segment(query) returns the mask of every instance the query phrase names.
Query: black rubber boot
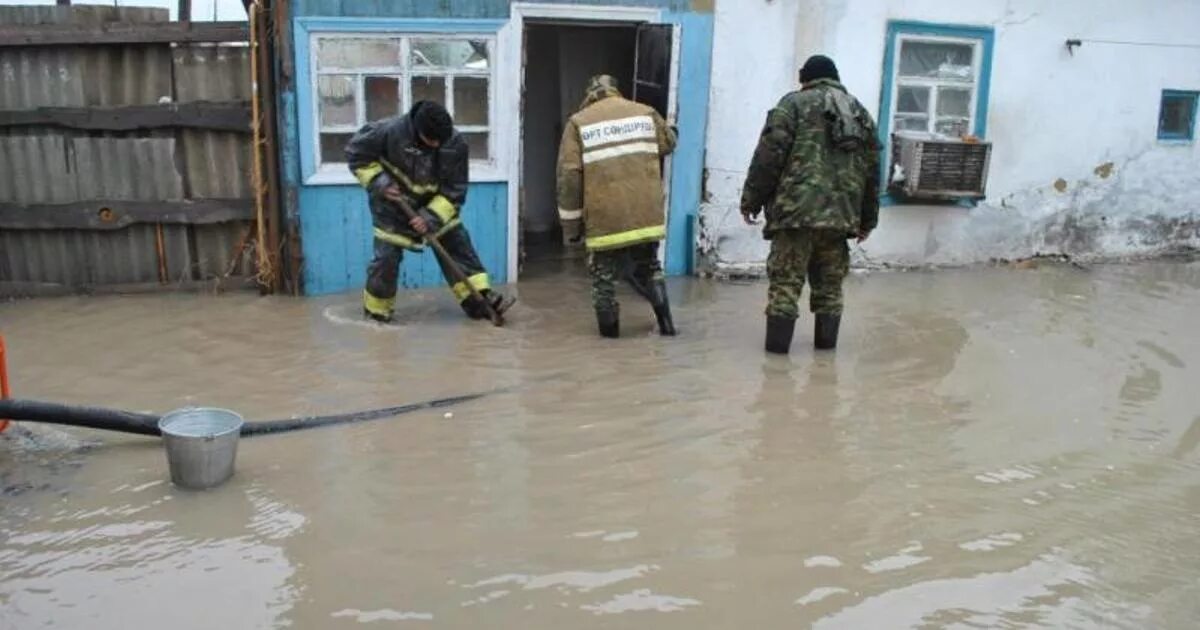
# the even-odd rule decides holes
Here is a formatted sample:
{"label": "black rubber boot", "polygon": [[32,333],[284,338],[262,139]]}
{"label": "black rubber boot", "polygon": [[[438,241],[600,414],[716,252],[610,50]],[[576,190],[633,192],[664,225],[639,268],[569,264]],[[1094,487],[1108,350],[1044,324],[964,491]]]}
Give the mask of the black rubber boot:
{"label": "black rubber boot", "polygon": [[[466,315],[472,319],[479,320],[489,319],[490,315],[486,305],[472,295],[462,301],[460,305]],[[479,293],[493,308],[498,310],[504,303],[504,297],[490,290],[485,289]]]}
{"label": "black rubber boot", "polygon": [[465,314],[471,319],[476,320],[481,320],[489,318],[485,305],[473,296],[469,296],[461,302],[460,306]]}
{"label": "black rubber boot", "polygon": [[608,338],[619,338],[619,313],[615,310],[596,310],[599,334],[603,337]]}
{"label": "black rubber boot", "polygon": [[777,316],[767,316],[765,343],[765,350],[770,353],[779,354],[788,354],[794,333],[795,319]]}
{"label": "black rubber boot", "polygon": [[376,322],[383,323],[392,323],[392,315],[390,314],[385,315],[373,313],[364,308],[363,311],[365,317]]}
{"label": "black rubber boot", "polygon": [[660,279],[653,282],[650,289],[651,301],[658,324],[661,336],[675,336],[677,332],[674,325],[669,303],[666,285],[664,280]]}
{"label": "black rubber boot", "polygon": [[841,314],[827,314],[819,313],[815,315],[814,348],[821,350],[831,350],[836,348],[840,325]]}

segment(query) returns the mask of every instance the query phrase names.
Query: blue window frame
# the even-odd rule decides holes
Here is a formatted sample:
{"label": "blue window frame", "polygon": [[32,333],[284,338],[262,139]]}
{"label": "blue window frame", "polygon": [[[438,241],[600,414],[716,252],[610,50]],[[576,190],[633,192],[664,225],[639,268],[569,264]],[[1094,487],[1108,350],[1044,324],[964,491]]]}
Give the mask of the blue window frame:
{"label": "blue window frame", "polygon": [[[891,136],[894,131],[905,130],[957,137],[967,135],[986,138],[988,104],[994,44],[994,28],[978,26],[937,24],[909,21],[890,21],[888,25],[883,68],[879,129],[883,154],[881,158],[881,179],[885,189],[891,167]],[[886,194],[882,200],[884,205],[893,205],[896,201]]]}
{"label": "blue window frame", "polygon": [[1195,134],[1197,103],[1200,98],[1200,92],[1195,91],[1163,90],[1161,98],[1158,132],[1158,139],[1170,141],[1192,141]]}
{"label": "blue window frame", "polygon": [[[505,20],[448,20],[369,18],[296,18],[295,29],[299,155],[303,181],[307,184],[355,184],[347,168],[338,161],[342,146],[363,123],[377,116],[373,109],[386,109],[387,113],[407,111],[419,89],[424,97],[442,100],[451,111],[470,146],[473,173],[495,166],[499,160],[493,147],[496,63],[488,59],[486,70],[467,68],[448,69],[435,62],[422,69],[413,64],[422,45],[475,45],[496,56],[496,34]],[[457,96],[486,95],[486,105],[474,108],[474,121],[464,121],[454,101]],[[395,57],[394,62],[365,63],[357,58],[367,53],[370,59]],[[358,43],[360,50],[345,50],[338,42]],[[324,43],[336,44],[323,55]]]}

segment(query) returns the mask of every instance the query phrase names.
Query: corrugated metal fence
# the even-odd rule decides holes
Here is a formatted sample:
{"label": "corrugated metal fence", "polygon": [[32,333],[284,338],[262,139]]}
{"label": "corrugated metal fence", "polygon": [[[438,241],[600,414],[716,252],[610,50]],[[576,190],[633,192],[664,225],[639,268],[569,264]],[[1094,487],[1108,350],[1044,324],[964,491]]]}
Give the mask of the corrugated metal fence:
{"label": "corrugated metal fence", "polygon": [[[81,45],[0,46],[0,113],[52,112],[37,120],[0,124],[0,296],[38,295],[112,289],[245,286],[253,272],[251,211],[249,114],[245,130],[221,130],[190,124],[121,129],[119,124],[63,123],[61,114],[76,108],[130,115],[130,106],[201,103],[246,104],[251,97],[249,49],[245,44],[147,43],[93,44]],[[62,24],[83,25],[119,22],[167,22],[167,10],[100,7],[0,7],[0,25]],[[162,219],[190,200],[203,200],[211,207],[228,206],[228,212],[209,213],[209,219]],[[128,205],[143,209],[123,220]]]}

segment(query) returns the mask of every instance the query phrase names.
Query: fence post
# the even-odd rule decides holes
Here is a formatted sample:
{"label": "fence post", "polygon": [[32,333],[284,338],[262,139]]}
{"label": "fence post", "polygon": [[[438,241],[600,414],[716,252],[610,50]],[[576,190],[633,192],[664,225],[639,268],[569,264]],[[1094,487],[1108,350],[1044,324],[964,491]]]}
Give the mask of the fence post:
{"label": "fence post", "polygon": [[[5,399],[9,397],[9,387],[7,371],[6,358],[4,339],[0,334],[0,399]],[[0,419],[0,434],[9,426],[9,421]]]}

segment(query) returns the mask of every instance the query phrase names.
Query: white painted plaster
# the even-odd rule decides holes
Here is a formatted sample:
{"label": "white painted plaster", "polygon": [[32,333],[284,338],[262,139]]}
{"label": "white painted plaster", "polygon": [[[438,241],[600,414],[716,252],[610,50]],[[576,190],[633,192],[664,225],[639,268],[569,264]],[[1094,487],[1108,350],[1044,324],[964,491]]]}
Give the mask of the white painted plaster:
{"label": "white painted plaster", "polygon": [[[864,247],[855,249],[857,262],[908,265],[973,263],[993,259],[1064,253],[1083,258],[1150,254],[1177,246],[1200,247],[1200,152],[1196,144],[1169,144],[1156,139],[1162,89],[1200,90],[1200,50],[1195,28],[1200,22],[1200,3],[1187,0],[1163,0],[1151,11],[1137,3],[1109,0],[978,0],[952,3],[939,0],[723,0],[717,3],[707,156],[707,199],[702,208],[701,253],[717,271],[760,271],[768,249],[758,229],[743,225],[737,212],[741,186],[766,112],[784,93],[796,88],[796,69],[808,55],[819,52],[835,58],[846,86],[877,116],[879,108],[887,21],[908,20],[954,25],[992,26],[996,34],[986,139],[994,143],[987,200],[973,209],[907,205],[882,208],[880,227]],[[1088,39],[1191,45],[1174,47],[1101,44]],[[1064,45],[1069,37],[1086,41],[1072,56]],[[1053,185],[1061,178],[1067,185],[1061,192]],[[1100,165],[1114,165],[1106,178]]]}

